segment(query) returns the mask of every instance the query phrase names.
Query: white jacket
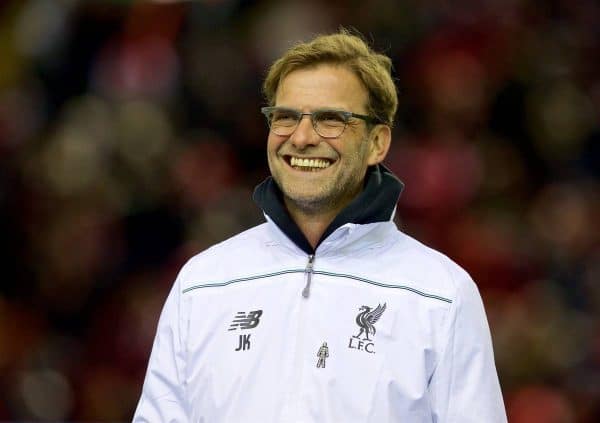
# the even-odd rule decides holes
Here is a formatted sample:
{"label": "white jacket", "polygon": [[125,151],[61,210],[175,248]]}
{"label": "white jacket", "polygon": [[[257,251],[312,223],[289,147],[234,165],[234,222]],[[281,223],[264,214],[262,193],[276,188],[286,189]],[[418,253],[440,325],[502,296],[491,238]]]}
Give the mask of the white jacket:
{"label": "white jacket", "polygon": [[162,311],[140,401],[133,422],[412,422],[461,422],[493,423],[507,421],[495,367],[489,329],[479,292],[467,273],[446,257],[400,232],[392,221],[362,224],[346,223],[333,230],[310,256],[269,218],[264,223],[215,246],[191,259],[182,269]]}

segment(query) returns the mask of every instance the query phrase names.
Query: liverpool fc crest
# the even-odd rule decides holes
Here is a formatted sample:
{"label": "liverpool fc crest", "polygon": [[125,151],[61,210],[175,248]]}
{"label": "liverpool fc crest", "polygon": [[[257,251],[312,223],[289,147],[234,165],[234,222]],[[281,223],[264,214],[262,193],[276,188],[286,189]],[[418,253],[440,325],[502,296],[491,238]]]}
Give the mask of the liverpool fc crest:
{"label": "liverpool fc crest", "polygon": [[[375,309],[364,305],[359,308],[360,311],[355,320],[360,329],[357,335],[353,335],[350,339],[348,347],[351,349],[363,350],[369,353],[374,353],[374,344],[369,336],[370,335],[375,335],[376,331],[375,324],[380,318],[386,309],[386,302],[383,305],[379,304]],[[364,336],[362,340],[360,336]]]}

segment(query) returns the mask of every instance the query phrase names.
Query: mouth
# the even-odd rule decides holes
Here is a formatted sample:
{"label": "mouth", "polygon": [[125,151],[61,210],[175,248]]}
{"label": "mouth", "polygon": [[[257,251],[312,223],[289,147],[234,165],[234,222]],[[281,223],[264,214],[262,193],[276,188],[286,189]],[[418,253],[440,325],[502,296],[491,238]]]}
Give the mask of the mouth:
{"label": "mouth", "polygon": [[288,155],[283,156],[284,160],[288,163],[288,165],[297,170],[309,172],[316,172],[321,171],[327,168],[333,164],[335,161],[327,158],[315,158],[299,157]]}

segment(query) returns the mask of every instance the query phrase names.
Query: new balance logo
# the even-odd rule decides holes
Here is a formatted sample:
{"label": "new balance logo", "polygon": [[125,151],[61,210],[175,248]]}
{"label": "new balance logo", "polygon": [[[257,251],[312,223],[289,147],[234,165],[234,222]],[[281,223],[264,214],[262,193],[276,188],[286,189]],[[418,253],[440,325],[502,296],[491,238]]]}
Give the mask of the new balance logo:
{"label": "new balance logo", "polygon": [[237,312],[228,330],[228,331],[232,331],[238,328],[242,330],[255,328],[259,324],[259,320],[262,314],[263,310],[257,310],[255,311],[251,311],[247,313],[243,312]]}

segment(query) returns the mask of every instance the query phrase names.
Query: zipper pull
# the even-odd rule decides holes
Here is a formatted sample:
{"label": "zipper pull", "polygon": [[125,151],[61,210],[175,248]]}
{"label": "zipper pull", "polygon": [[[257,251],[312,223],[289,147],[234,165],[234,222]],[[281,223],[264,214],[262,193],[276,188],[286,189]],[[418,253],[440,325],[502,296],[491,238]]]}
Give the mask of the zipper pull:
{"label": "zipper pull", "polygon": [[302,296],[305,298],[309,298],[310,286],[313,272],[314,254],[312,254],[308,256],[308,262],[305,270],[305,274],[306,284],[302,292]]}

